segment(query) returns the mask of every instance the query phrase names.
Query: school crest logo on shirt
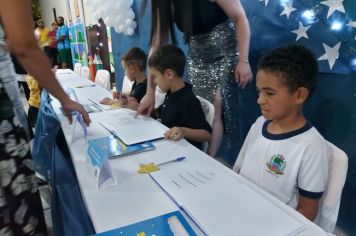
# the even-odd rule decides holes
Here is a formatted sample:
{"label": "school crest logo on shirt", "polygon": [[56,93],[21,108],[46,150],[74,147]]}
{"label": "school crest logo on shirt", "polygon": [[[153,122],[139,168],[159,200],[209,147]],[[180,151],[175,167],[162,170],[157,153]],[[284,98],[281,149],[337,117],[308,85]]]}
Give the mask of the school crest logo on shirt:
{"label": "school crest logo on shirt", "polygon": [[284,175],[284,170],[286,166],[286,162],[284,156],[280,154],[275,154],[275,156],[274,154],[268,163],[266,163],[266,164],[270,172],[277,175]]}

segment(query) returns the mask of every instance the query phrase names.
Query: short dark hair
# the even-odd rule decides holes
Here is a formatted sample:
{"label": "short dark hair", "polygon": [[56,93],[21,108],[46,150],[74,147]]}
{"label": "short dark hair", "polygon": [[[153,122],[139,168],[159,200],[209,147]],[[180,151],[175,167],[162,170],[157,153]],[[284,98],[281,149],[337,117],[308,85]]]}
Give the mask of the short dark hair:
{"label": "short dark hair", "polygon": [[64,22],[64,17],[60,16],[56,17],[59,18]]}
{"label": "short dark hair", "polygon": [[258,70],[265,70],[263,71],[274,73],[281,76],[283,80],[282,82],[293,92],[297,90],[300,87],[304,87],[308,89],[310,96],[316,88],[317,81],[318,65],[314,54],[310,50],[303,46],[294,44],[284,46],[280,47],[269,52],[261,59],[258,66]]}
{"label": "short dark hair", "polygon": [[163,74],[165,70],[170,69],[174,71],[178,77],[183,77],[186,60],[186,58],[183,51],[178,47],[175,45],[171,44],[169,45],[165,45],[160,48],[149,57],[148,63],[149,67],[153,67],[158,70],[161,74]]}
{"label": "short dark hair", "polygon": [[120,59],[128,65],[134,64],[138,66],[141,71],[145,71],[147,59],[147,56],[145,52],[141,49],[137,47],[133,47],[125,54]]}

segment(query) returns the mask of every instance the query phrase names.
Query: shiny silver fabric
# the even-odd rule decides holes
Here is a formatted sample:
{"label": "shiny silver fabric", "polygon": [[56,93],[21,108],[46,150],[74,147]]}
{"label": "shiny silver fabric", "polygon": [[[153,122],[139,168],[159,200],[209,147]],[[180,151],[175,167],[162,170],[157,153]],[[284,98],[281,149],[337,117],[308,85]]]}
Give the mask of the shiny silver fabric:
{"label": "shiny silver fabric", "polygon": [[[220,86],[223,103],[223,117],[226,136],[226,149],[232,149],[237,137],[235,137],[238,133],[238,100],[239,88],[235,81],[235,73],[234,73],[238,58],[237,53],[237,44],[235,26],[229,21],[217,25],[211,32],[206,34],[193,36],[190,40],[187,60],[188,66],[187,70],[189,79],[193,85],[194,93],[208,100],[213,103],[216,91]],[[237,150],[230,152],[229,150],[230,155],[237,155]]]}

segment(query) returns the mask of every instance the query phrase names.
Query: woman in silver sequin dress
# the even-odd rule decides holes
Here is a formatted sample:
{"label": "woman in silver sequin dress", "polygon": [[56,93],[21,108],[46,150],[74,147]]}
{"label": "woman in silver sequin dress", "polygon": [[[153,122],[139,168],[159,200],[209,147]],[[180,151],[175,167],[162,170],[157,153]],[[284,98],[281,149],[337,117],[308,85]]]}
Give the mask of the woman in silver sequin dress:
{"label": "woman in silver sequin dress", "polygon": [[[22,104],[18,100],[19,96],[17,86],[16,76],[12,62],[7,50],[15,54],[27,71],[37,78],[42,87],[47,89],[50,92],[61,102],[66,114],[71,119],[71,111],[79,111],[83,116],[86,123],[89,124],[90,120],[88,115],[80,104],[73,102],[63,90],[56,80],[50,69],[50,63],[42,51],[38,46],[33,33],[33,24],[30,9],[29,1],[25,0],[0,0],[0,121],[0,235],[47,235],[47,229],[44,218],[40,196],[35,180],[35,174],[33,167],[29,144],[26,133],[27,124],[24,115]],[[7,39],[5,43],[5,34]]]}
{"label": "woman in silver sequin dress", "polygon": [[[151,51],[155,50],[161,45],[167,42],[169,38],[175,43],[174,22],[183,33],[189,47],[187,68],[189,80],[192,82],[195,94],[205,98],[214,103],[215,111],[213,126],[213,131],[209,154],[214,157],[219,149],[224,129],[227,138],[225,146],[228,150],[229,155],[237,156],[238,152],[236,143],[239,127],[238,120],[239,90],[252,80],[252,75],[248,59],[250,34],[248,21],[242,6],[239,0],[166,0],[152,0],[152,18]],[[152,110],[154,85],[149,82],[147,93],[140,105],[138,112],[143,114]]]}

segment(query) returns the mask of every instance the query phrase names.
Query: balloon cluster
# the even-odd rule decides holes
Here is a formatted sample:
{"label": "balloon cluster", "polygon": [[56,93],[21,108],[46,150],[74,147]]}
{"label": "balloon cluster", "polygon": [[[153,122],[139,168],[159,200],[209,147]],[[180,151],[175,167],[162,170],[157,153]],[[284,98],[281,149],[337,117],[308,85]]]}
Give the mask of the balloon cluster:
{"label": "balloon cluster", "polygon": [[92,9],[94,17],[99,20],[101,17],[105,24],[110,27],[114,27],[115,31],[119,33],[123,33],[126,35],[133,35],[137,24],[134,20],[135,14],[132,9],[133,0],[104,0],[106,1],[98,0],[86,0],[85,3]]}

